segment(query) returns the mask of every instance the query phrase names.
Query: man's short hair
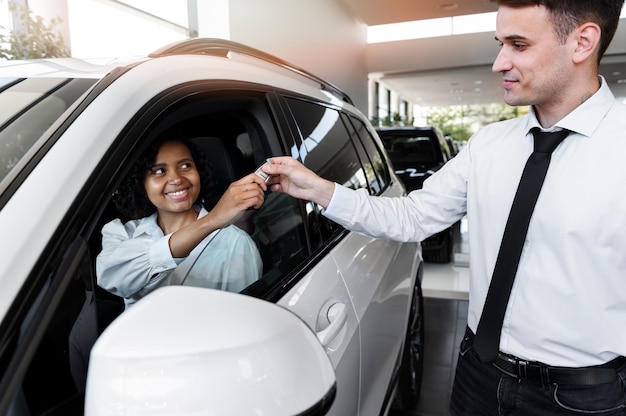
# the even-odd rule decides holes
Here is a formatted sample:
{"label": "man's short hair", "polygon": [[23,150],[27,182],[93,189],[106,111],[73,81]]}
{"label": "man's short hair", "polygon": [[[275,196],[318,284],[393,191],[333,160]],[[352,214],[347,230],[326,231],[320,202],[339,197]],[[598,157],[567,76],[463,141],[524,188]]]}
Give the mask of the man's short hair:
{"label": "man's short hair", "polygon": [[589,22],[597,24],[601,30],[601,36],[597,58],[598,64],[606,51],[616,32],[624,0],[490,0],[500,6],[515,8],[529,6],[544,6],[550,14],[554,30],[558,39],[564,43],[568,36],[575,28],[584,23]]}

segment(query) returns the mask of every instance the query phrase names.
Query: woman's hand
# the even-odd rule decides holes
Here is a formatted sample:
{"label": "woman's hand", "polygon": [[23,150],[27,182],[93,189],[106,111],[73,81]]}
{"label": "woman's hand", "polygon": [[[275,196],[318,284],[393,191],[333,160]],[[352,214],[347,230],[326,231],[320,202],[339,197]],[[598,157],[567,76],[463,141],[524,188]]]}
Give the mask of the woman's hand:
{"label": "woman's hand", "polygon": [[257,209],[261,207],[264,201],[264,192],[268,189],[264,180],[256,174],[252,173],[237,181],[232,183],[225,192],[211,211],[211,215],[217,224],[221,224],[218,229],[228,224],[237,216],[249,208]]}
{"label": "woman's hand", "polygon": [[259,209],[264,201],[264,193],[267,189],[265,181],[257,175],[253,173],[231,184],[210,212],[204,216],[174,232],[169,240],[170,250],[174,258],[182,258],[187,256],[196,245],[212,232],[227,225],[232,222],[234,218],[249,208]]}

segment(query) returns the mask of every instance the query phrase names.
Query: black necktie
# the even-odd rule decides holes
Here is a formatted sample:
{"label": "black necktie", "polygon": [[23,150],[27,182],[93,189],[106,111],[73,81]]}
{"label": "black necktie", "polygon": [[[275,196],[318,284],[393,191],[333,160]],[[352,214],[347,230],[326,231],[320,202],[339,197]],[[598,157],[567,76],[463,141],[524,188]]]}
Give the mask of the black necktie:
{"label": "black necktie", "polygon": [[502,324],[516,273],[532,212],[534,208],[550,162],[551,154],[558,145],[570,132],[566,130],[555,132],[542,132],[537,128],[532,128],[534,139],[534,151],[530,156],[524,168],[506,225],[488,292],[474,340],[474,349],[482,362],[492,362],[498,355]]}

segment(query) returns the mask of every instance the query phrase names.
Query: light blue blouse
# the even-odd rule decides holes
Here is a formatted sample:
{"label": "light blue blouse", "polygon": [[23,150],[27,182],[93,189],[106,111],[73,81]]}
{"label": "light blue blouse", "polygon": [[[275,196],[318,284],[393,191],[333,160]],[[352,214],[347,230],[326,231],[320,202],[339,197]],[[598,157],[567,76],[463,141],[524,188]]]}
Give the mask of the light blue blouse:
{"label": "light blue blouse", "polygon": [[[164,235],[157,223],[157,213],[147,217],[122,223],[120,219],[115,219],[105,225],[102,230],[102,250],[96,258],[96,272],[98,285],[114,294],[123,298],[127,307],[157,288],[169,283],[169,277],[178,266],[185,264],[186,258],[173,258],[169,248],[169,239],[172,234]],[[193,280],[183,283],[201,286],[210,287],[210,283],[202,283],[211,279],[222,282],[217,288],[233,291],[238,291],[259,278],[262,272],[262,261],[255,243],[246,232],[233,225],[229,225],[208,236],[199,246],[203,248],[210,242],[211,246],[200,257],[193,255],[193,264],[186,265],[187,269],[193,267]],[[198,218],[202,218],[208,212],[201,207]],[[214,246],[217,252],[210,253]],[[236,283],[223,283],[231,281]]]}

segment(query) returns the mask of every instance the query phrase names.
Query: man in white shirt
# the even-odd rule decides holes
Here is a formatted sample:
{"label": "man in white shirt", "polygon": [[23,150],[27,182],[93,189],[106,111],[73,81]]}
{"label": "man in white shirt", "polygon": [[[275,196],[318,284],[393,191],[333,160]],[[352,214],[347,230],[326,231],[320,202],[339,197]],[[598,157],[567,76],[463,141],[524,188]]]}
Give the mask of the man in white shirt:
{"label": "man in white shirt", "polygon": [[[373,236],[405,241],[420,241],[467,216],[470,231],[470,292],[467,334],[461,346],[450,410],[453,415],[626,415],[626,194],[621,190],[626,182],[626,106],[616,101],[597,67],[615,32],[624,0],[591,1],[585,0],[498,0],[496,39],[502,46],[492,70],[502,74],[505,102],[511,105],[532,105],[528,116],[493,124],[475,134],[464,150],[424,183],[424,187],[403,198],[380,198],[349,189],[316,176],[291,157],[275,157],[264,171],[271,174],[272,191],[283,191],[295,197],[316,202],[325,208],[324,214],[349,229]],[[566,129],[572,133],[554,150],[549,169],[531,218],[501,330],[497,358],[485,362],[474,352],[473,341],[486,299],[508,216],[524,166],[533,149],[532,127],[547,131]]]}

